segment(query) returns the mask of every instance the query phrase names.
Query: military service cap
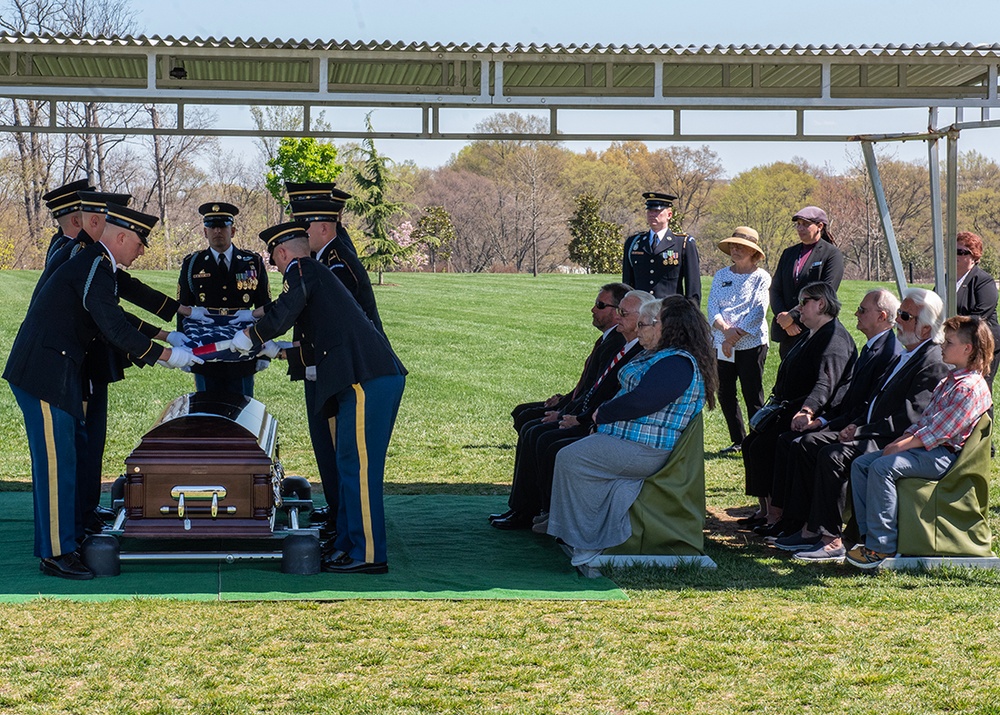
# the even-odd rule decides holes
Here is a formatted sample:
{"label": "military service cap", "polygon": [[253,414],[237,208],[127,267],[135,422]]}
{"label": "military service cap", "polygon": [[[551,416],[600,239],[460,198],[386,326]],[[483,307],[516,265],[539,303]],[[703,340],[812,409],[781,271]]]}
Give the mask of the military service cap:
{"label": "military service cap", "polygon": [[125,206],[110,202],[106,204],[107,218],[108,223],[130,230],[137,234],[143,245],[148,246],[148,237],[152,229],[158,221],[157,217],[145,214]]}
{"label": "military service cap", "polygon": [[203,217],[204,226],[209,227],[213,227],[232,226],[234,222],[234,217],[239,213],[239,209],[233,204],[222,202],[209,202],[199,206],[198,211]]}
{"label": "military service cap", "polygon": [[300,183],[288,182],[285,183],[285,189],[291,202],[306,200],[321,199],[330,199],[335,190],[335,182],[330,182],[326,183],[309,181]]}
{"label": "military service cap", "polygon": [[653,192],[645,192],[642,195],[645,200],[645,206],[647,210],[663,210],[661,209],[672,207],[672,202],[677,198],[675,196],[663,193]]}
{"label": "military service cap", "polygon": [[46,193],[42,197],[53,216],[55,218],[80,210],[81,204],[78,191],[94,190],[85,179],[72,182]]}
{"label": "military service cap", "polygon": [[259,238],[264,242],[269,253],[273,253],[274,249],[282,243],[295,238],[308,238],[308,224],[303,221],[290,221],[270,227],[259,233]]}
{"label": "military service cap", "polygon": [[132,197],[128,194],[123,194],[93,191],[78,191],[81,204],[81,208],[84,212],[97,213],[107,213],[107,204],[113,204],[123,207],[127,206]]}
{"label": "military service cap", "polygon": [[326,199],[324,200],[307,200],[293,201],[290,206],[290,211],[294,220],[308,223],[320,221],[333,222],[338,222],[345,202]]}

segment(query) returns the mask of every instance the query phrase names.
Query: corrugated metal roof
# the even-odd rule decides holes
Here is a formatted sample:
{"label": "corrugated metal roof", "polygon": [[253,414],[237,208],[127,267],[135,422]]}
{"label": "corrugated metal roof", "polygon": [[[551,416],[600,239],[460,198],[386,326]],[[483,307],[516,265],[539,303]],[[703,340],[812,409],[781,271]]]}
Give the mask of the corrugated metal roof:
{"label": "corrugated metal roof", "polygon": [[223,38],[139,36],[110,37],[74,36],[61,34],[47,35],[1,33],[0,42],[7,44],[50,46],[70,45],[81,47],[131,47],[149,49],[236,49],[314,51],[382,51],[511,54],[599,55],[604,54],[678,56],[783,56],[794,57],[889,56],[1000,57],[1000,44],[987,45],[970,43],[843,45],[838,44],[748,45],[596,45],[528,44],[516,43],[488,44],[331,40],[292,40],[261,38]]}

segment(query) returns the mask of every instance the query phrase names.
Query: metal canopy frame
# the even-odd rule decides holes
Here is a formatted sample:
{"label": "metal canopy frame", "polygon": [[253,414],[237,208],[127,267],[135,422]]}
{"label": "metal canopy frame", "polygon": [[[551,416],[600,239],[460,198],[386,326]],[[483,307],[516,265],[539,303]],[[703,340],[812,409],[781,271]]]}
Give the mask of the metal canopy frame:
{"label": "metal canopy frame", "polygon": [[[950,313],[954,306],[957,142],[962,129],[999,127],[1000,121],[990,119],[990,109],[999,106],[1000,45],[642,46],[506,45],[267,40],[0,34],[0,99],[28,99],[48,103],[46,122],[30,126],[0,124],[0,132],[33,132],[62,134],[252,136],[307,136],[335,139],[499,140],[693,142],[861,142],[900,291],[906,284],[873,148],[875,142],[926,140],[933,202],[936,286],[944,286]],[[916,108],[929,110],[928,131],[907,134],[848,136],[806,132],[807,112]],[[301,129],[259,132],[250,128],[192,128],[185,124],[185,107],[203,105],[297,106],[304,110]],[[79,126],[60,123],[60,104],[95,102],[173,105],[177,118],[174,126]],[[357,131],[339,127],[321,131],[311,125],[314,111],[339,107],[419,109],[419,125],[404,131]],[[548,131],[529,134],[443,130],[441,116],[467,109],[540,111],[548,114]],[[785,126],[754,134],[688,131],[687,112],[751,110],[790,114]],[[576,111],[637,110],[663,117],[663,131],[639,132],[617,125],[608,133],[563,131],[559,121]],[[939,140],[947,138],[947,241],[942,234]],[[956,122],[943,129],[935,129],[939,108],[955,108]],[[978,122],[962,122],[965,108],[981,112]]]}

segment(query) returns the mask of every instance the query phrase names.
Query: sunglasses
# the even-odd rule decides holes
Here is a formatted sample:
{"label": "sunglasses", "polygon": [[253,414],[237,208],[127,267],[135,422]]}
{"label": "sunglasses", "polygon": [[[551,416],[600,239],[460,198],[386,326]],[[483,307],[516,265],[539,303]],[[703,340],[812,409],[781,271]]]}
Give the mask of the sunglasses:
{"label": "sunglasses", "polygon": [[903,322],[908,322],[912,320],[915,320],[917,316],[910,313],[906,311],[901,310],[897,310],[896,315],[898,320],[900,320]]}
{"label": "sunglasses", "polygon": [[600,310],[603,310],[609,308],[619,308],[616,304],[605,303],[599,300],[595,302],[594,306]]}
{"label": "sunglasses", "polygon": [[957,250],[957,255],[960,256],[969,256],[973,255],[972,252],[968,249],[959,247]]}
{"label": "sunglasses", "polygon": [[806,297],[799,300],[799,306],[803,306],[807,303],[811,301],[817,301],[821,299],[817,297]]}

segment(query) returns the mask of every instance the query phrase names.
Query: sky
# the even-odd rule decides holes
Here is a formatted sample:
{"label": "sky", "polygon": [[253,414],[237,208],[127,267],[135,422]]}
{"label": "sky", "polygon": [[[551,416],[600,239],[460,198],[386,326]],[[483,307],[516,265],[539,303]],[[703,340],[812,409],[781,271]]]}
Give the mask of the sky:
{"label": "sky", "polygon": [[[1000,43],[1000,0],[954,0],[950,3],[926,0],[840,0],[834,3],[809,0],[712,0],[643,2],[595,0],[504,0],[495,4],[442,0],[403,3],[398,0],[299,0],[289,4],[258,0],[130,0],[138,27],[146,36],[381,42],[385,41],[500,44],[705,45],[857,44]],[[834,143],[749,143],[719,142],[712,145],[730,176],[758,164],[801,157],[815,164],[843,168],[858,151],[856,146]],[[823,124],[812,129],[838,135],[925,130],[927,110],[894,110],[884,114],[844,112],[811,113]],[[444,164],[463,143],[438,140],[385,141],[379,143],[380,151],[396,160],[414,160],[419,166],[435,167]],[[959,144],[962,151],[977,150],[1000,161],[1000,128],[964,131]],[[379,130],[389,131],[395,121],[413,127],[407,115],[380,109],[372,118]],[[892,146],[897,158],[927,160],[927,150],[921,141]],[[334,111],[326,119],[361,124],[364,113],[338,115]],[[605,144],[566,143],[569,149],[604,148]],[[241,150],[255,151],[251,142],[229,139]],[[942,110],[939,125],[953,122],[953,112]],[[473,123],[478,118],[471,113],[458,119]],[[978,119],[978,112],[966,112],[965,120]]]}

